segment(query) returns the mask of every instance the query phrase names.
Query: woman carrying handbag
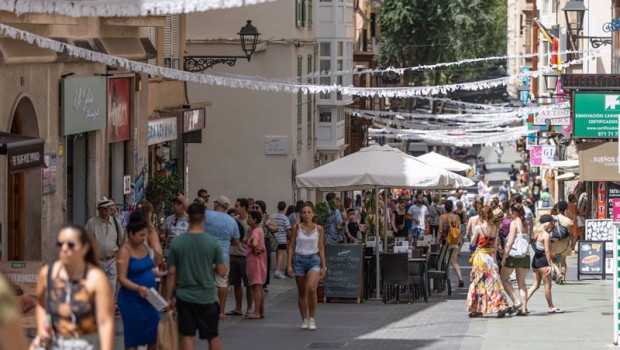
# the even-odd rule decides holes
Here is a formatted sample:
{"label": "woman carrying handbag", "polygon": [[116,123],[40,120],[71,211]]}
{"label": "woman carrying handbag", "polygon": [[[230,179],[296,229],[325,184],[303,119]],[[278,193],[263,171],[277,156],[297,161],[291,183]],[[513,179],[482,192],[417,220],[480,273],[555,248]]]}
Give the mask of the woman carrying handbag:
{"label": "woman carrying handbag", "polygon": [[59,252],[59,260],[43,267],[40,271],[37,286],[38,303],[36,308],[37,336],[31,346],[48,349],[99,350],[112,350],[114,339],[114,323],[112,294],[105,274],[97,266],[96,247],[92,239],[81,226],[66,226],[58,232],[57,245]]}

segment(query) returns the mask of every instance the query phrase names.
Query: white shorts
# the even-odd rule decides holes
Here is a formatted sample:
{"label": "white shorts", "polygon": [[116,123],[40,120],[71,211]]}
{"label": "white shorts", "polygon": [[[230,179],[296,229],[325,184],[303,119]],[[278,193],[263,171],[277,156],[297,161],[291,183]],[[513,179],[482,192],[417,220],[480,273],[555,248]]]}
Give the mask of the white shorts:
{"label": "white shorts", "polygon": [[227,288],[229,285],[228,280],[228,276],[230,269],[229,262],[225,262],[226,268],[226,274],[223,278],[216,273],[214,273],[215,277],[215,281],[214,282],[216,287],[221,288]]}

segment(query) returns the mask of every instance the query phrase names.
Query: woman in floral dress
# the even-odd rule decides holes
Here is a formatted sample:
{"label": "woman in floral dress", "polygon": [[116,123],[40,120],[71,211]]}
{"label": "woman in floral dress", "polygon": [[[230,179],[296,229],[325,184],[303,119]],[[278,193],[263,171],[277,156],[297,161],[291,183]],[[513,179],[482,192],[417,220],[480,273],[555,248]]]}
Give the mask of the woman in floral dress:
{"label": "woman in floral dress", "polygon": [[493,217],[492,211],[488,206],[484,206],[480,211],[479,215],[482,223],[474,227],[471,239],[471,245],[477,244],[477,248],[470,260],[472,264],[471,281],[467,298],[467,312],[469,312],[469,317],[480,317],[484,314],[492,314],[496,313],[498,318],[504,317],[507,311],[508,307],[507,301],[500,277],[497,264],[495,260],[496,251],[498,244],[498,228],[490,222]]}

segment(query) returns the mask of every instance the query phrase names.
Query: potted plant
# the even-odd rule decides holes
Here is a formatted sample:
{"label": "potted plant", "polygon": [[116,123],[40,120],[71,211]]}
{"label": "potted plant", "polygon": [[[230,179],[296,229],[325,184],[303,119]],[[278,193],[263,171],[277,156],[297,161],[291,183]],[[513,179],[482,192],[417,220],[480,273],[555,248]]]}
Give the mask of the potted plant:
{"label": "potted plant", "polygon": [[172,205],[166,205],[171,199],[176,198],[178,194],[183,193],[183,187],[181,177],[177,174],[171,174],[166,176],[155,176],[149,179],[145,192],[146,197],[154,206],[161,204],[166,216],[172,214]]}

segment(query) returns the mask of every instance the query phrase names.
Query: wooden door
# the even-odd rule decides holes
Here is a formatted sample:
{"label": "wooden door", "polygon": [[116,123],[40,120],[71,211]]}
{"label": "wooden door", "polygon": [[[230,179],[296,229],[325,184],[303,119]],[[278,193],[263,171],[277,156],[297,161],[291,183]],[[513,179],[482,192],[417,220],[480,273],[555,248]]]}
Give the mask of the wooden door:
{"label": "wooden door", "polygon": [[7,254],[6,256],[8,260],[20,261],[24,260],[25,254],[25,232],[24,211],[25,207],[24,198],[24,185],[25,181],[23,172],[18,174],[8,174],[8,210],[7,231],[8,235]]}

